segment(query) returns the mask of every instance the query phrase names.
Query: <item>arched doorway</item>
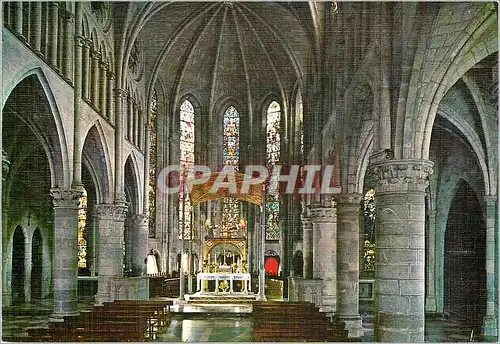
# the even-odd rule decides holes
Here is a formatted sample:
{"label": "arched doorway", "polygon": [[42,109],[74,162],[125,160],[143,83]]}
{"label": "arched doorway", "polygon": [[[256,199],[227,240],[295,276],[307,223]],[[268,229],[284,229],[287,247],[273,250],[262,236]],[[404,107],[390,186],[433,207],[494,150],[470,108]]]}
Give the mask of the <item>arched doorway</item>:
{"label": "arched doorway", "polygon": [[13,238],[12,259],[12,305],[19,305],[24,304],[25,300],[25,294],[24,296],[25,286],[25,237],[22,228],[18,226],[15,230]]}
{"label": "arched doorway", "polygon": [[41,298],[42,294],[42,287],[43,265],[43,243],[41,234],[39,228],[36,228],[33,234],[32,243],[32,258],[31,281],[31,302],[34,303],[38,302]]}
{"label": "arched doorway", "polygon": [[486,227],[482,211],[474,190],[463,180],[459,180],[449,211],[445,234],[444,275],[444,309],[449,315],[467,325],[480,327],[486,310],[486,268],[485,263],[486,241]]}

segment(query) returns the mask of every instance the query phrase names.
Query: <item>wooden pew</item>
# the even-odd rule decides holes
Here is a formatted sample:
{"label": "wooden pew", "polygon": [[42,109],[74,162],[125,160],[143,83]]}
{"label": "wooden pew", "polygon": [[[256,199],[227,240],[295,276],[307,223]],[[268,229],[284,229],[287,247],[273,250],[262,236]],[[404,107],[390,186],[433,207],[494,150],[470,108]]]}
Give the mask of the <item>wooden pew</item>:
{"label": "wooden pew", "polygon": [[312,303],[304,302],[253,302],[253,308],[254,326],[253,328],[255,341],[334,341],[338,340],[338,332],[335,327],[325,315],[319,312],[319,308]]}

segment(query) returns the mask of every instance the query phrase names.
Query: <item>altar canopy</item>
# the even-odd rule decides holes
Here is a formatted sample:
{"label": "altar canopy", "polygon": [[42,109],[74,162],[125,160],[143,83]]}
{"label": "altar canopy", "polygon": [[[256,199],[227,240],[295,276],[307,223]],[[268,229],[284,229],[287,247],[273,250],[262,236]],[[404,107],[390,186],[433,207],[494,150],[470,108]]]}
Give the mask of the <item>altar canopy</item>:
{"label": "altar canopy", "polygon": [[[212,173],[207,181],[203,183],[195,183],[196,177],[191,178],[187,183],[190,185],[190,198],[193,205],[204,202],[209,200],[225,198],[232,198],[258,205],[262,205],[262,187],[263,181],[257,181],[254,177],[233,171],[224,171],[222,172],[216,172]],[[216,183],[227,184],[233,184],[234,181],[235,186],[232,191],[230,187],[217,187]]]}

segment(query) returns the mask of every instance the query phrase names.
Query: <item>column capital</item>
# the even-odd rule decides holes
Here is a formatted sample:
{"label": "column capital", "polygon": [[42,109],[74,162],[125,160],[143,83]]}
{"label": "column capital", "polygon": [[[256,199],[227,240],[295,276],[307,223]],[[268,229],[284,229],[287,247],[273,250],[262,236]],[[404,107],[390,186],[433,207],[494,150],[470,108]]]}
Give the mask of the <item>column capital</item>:
{"label": "column capital", "polygon": [[415,159],[408,159],[404,160],[391,160],[372,164],[369,168],[375,175],[376,183],[376,190],[377,194],[384,193],[424,192],[429,183],[428,177],[432,172],[433,163],[431,161]]}
{"label": "column capital", "polygon": [[308,216],[301,215],[301,222],[303,230],[312,230],[312,225],[313,221],[312,217]]}
{"label": "column capital", "polygon": [[128,208],[126,205],[118,204],[99,204],[94,207],[94,213],[98,219],[108,220],[121,221],[121,222],[125,221],[126,213]]}
{"label": "column capital", "polygon": [[85,38],[82,36],[78,36],[80,35],[76,36],[75,35],[74,41],[75,39],[75,44],[79,47],[83,47],[85,44]]}
{"label": "column capital", "polygon": [[128,92],[125,90],[117,88],[116,88],[112,91],[114,91],[114,95],[118,97],[125,98],[127,97]]}
{"label": "column capital", "polygon": [[83,46],[86,48],[90,50],[90,49],[92,46],[92,40],[88,39],[89,38],[84,38],[83,42]]}
{"label": "column capital", "polygon": [[314,223],[321,222],[336,222],[336,216],[337,218],[336,210],[335,208],[327,206],[325,206],[321,204],[312,204],[310,205],[311,217]]}
{"label": "column capital", "polygon": [[498,202],[498,196],[496,195],[486,195],[485,198],[486,203],[492,204],[496,204],[494,203]]}
{"label": "column capital", "polygon": [[64,14],[64,18],[68,23],[72,23],[74,18],[73,12],[72,14],[70,11],[65,11]]}
{"label": "column capital", "polygon": [[342,193],[334,196],[334,198],[336,202],[339,206],[344,204],[349,205],[354,205],[359,206],[363,198],[364,197],[360,194],[356,193]]}
{"label": "column capital", "polygon": [[53,199],[53,203],[55,208],[78,208],[79,204],[80,198],[83,194],[82,190],[74,189],[53,188],[49,190]]}
{"label": "column capital", "polygon": [[142,225],[148,225],[149,223],[149,216],[145,214],[136,214],[132,216],[132,220],[135,224]]}
{"label": "column capital", "polygon": [[101,54],[99,51],[95,50],[91,50],[91,58],[95,60],[100,60],[102,55]]}
{"label": "column capital", "polygon": [[108,70],[109,64],[105,61],[102,60],[102,58],[99,62],[99,65],[100,69],[105,71],[108,72]]}

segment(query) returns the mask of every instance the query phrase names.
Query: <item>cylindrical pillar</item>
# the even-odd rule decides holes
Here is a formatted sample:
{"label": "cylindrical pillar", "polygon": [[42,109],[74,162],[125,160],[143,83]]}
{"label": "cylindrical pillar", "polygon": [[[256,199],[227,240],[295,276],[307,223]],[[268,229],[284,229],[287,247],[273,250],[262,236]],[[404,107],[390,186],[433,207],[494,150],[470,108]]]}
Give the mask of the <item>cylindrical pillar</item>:
{"label": "cylindrical pillar", "polygon": [[126,97],[126,93],[124,90],[117,88],[114,89],[115,100],[114,104],[115,128],[115,202],[125,202],[124,183],[124,174],[123,151],[124,132],[123,127],[123,120],[126,116],[123,115],[123,102]]}
{"label": "cylindrical pillar", "polygon": [[139,128],[139,112],[140,110],[139,105],[136,101],[134,104],[134,109],[133,116],[134,114],[133,120],[134,118],[133,125],[133,141],[137,147],[138,146],[139,146],[138,136]]}
{"label": "cylindrical pillar", "polygon": [[312,219],[307,216],[302,216],[301,220],[303,232],[303,279],[313,279],[313,228]]}
{"label": "cylindrical pillar", "polygon": [[423,342],[424,338],[425,240],[425,190],[428,185],[428,176],[432,171],[432,162],[423,160],[391,160],[375,163],[371,167],[376,176],[377,181],[375,189],[376,196],[375,201],[376,212],[375,225],[376,230],[375,291],[375,314],[374,329],[376,340],[380,342]]}
{"label": "cylindrical pillar", "polygon": [[126,128],[127,136],[126,136],[129,141],[133,141],[132,129],[133,131],[133,118],[135,101],[129,93],[128,102],[127,121]]}
{"label": "cylindrical pillar", "polygon": [[83,47],[82,64],[82,98],[86,101],[90,101],[89,96],[90,98],[90,74],[91,76],[90,67],[90,54],[91,40],[85,39]]}
{"label": "cylindrical pillar", "polygon": [[144,260],[147,256],[148,252],[148,216],[143,214],[139,214],[132,217],[132,236],[133,246],[131,249],[131,258],[132,276],[140,276],[142,272],[142,268],[144,264]]}
{"label": "cylindrical pillar", "polygon": [[14,12],[14,16],[15,20],[14,25],[14,29],[15,33],[19,35],[22,38],[24,38],[22,34],[23,34],[23,2],[13,2]]}
{"label": "cylindrical pillar", "polygon": [[496,341],[498,338],[498,306],[497,302],[498,292],[498,283],[497,279],[498,273],[498,267],[496,262],[496,258],[498,250],[498,244],[496,241],[496,236],[498,232],[498,223],[496,222],[498,218],[497,207],[497,196],[492,195],[485,198],[486,208],[486,271],[487,293],[487,303],[486,314],[484,318],[484,323],[483,330],[485,339],[491,341]]}
{"label": "cylindrical pillar", "polygon": [[66,12],[65,15],[64,27],[65,25],[64,34],[64,50],[63,48],[64,53],[62,57],[62,72],[64,77],[67,81],[71,82],[72,78],[72,73],[73,49],[73,42],[72,38],[74,37],[73,30],[73,16],[70,12]]}
{"label": "cylindrical pillar", "polygon": [[125,107],[123,112],[123,116],[122,121],[123,119],[123,125],[124,137],[125,139],[129,139],[129,125],[130,121],[129,121],[131,109],[131,105],[132,99],[129,95],[126,99],[126,107]]}
{"label": "cylindrical pillar", "polygon": [[337,262],[337,229],[336,208],[325,206],[321,204],[312,204],[310,209],[313,222],[313,264],[314,268],[313,273],[313,278],[322,278],[322,302],[321,311],[329,313],[334,313],[336,309],[336,292],[337,284],[336,280]]}
{"label": "cylindrical pillar", "polygon": [[[85,40],[79,35],[80,31],[76,29],[75,43],[74,48],[75,60],[74,81],[75,79],[74,90],[74,97],[73,101],[74,107],[74,123],[73,146],[74,144],[73,153],[73,185],[78,188],[82,186],[81,178],[82,168],[82,151],[81,147],[82,143],[80,139],[80,121],[82,88],[81,90],[82,70],[81,60],[82,58],[82,48]],[[75,10],[76,22],[82,19],[82,7],[81,3],[76,3]]]}
{"label": "cylindrical pillar", "polygon": [[436,238],[438,231],[436,227],[436,210],[428,210],[428,229],[428,243],[427,252],[428,256],[427,259],[428,263],[426,268],[427,270],[427,283],[428,287],[426,291],[426,295],[425,310],[428,313],[437,313],[437,300],[436,296],[438,292],[438,283],[436,283],[436,273],[437,275],[436,262],[437,257],[436,254]]}
{"label": "cylindrical pillar", "polygon": [[97,51],[96,50],[92,50],[91,55],[91,62],[92,66],[91,71],[91,94],[90,98],[92,103],[92,105],[98,112],[99,110],[99,105],[100,105],[98,101],[99,93],[98,87],[99,85],[99,62],[101,54]]}
{"label": "cylindrical pillar", "polygon": [[33,49],[37,54],[41,54],[41,39],[42,23],[41,2],[31,2],[32,9],[31,24],[31,41],[30,43]]}
{"label": "cylindrical pillar", "polygon": [[[144,112],[141,110],[139,110],[138,115],[138,127],[137,144],[140,150],[142,151],[144,148],[144,137],[145,133],[144,116]],[[199,214],[198,211],[197,214]]]}
{"label": "cylindrical pillar", "polygon": [[100,75],[99,86],[99,105],[98,107],[102,117],[108,118],[106,113],[107,111],[107,66],[102,60],[100,61],[99,62]]}
{"label": "cylindrical pillar", "polygon": [[348,331],[348,338],[359,338],[363,336],[364,332],[362,326],[362,321],[359,315],[359,234],[360,226],[359,222],[360,204],[363,197],[359,194],[341,194],[336,197],[337,203],[337,300],[336,322],[343,328]]}
{"label": "cylindrical pillar", "polygon": [[56,2],[50,2],[49,5],[49,20],[50,24],[49,29],[50,29],[49,36],[49,41],[50,49],[49,60],[51,65],[56,69],[58,69],[57,59],[58,53],[58,36],[59,14],[59,10],[58,6]]}
{"label": "cylindrical pillar", "polygon": [[109,66],[110,70],[107,73],[107,102],[106,113],[105,117],[113,124],[115,123],[115,116],[113,110],[113,96],[114,78],[114,74],[111,70],[111,66]]}
{"label": "cylindrical pillar", "polygon": [[79,199],[82,195],[81,191],[70,189],[54,188],[50,190],[54,206],[54,252],[55,256],[53,260],[53,283],[54,307],[52,316],[53,320],[60,320],[65,316],[78,314],[77,305],[77,281],[78,271],[77,267],[78,253],[77,231],[78,225],[78,213]]}
{"label": "cylindrical pillar", "polygon": [[115,204],[100,204],[95,206],[96,219],[99,232],[99,270],[98,291],[96,297],[97,304],[112,301],[109,288],[109,278],[113,276],[123,276],[123,256],[124,234],[124,223],[128,206]]}

